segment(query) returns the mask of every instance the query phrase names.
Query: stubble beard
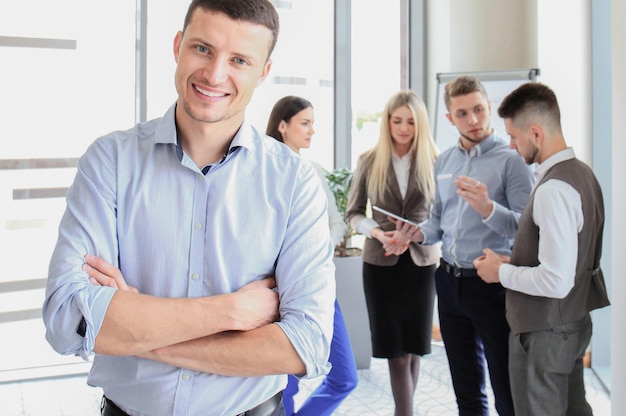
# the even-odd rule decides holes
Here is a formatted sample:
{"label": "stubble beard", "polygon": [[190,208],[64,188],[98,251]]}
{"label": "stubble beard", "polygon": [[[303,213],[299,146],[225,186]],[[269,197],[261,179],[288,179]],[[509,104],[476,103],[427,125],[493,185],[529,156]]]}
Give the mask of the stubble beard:
{"label": "stubble beard", "polygon": [[481,142],[491,135],[492,131],[490,124],[485,130],[485,134],[479,138],[478,139],[472,138],[466,135],[467,134],[460,133],[461,136],[468,141],[474,144],[477,144]]}
{"label": "stubble beard", "polygon": [[195,111],[187,100],[183,100],[183,107],[187,115],[193,120],[205,123],[217,123],[228,119],[232,117],[228,112],[224,112],[223,114],[211,117],[203,117],[199,115],[199,112]]}
{"label": "stubble beard", "polygon": [[538,158],[539,149],[535,146],[533,146],[530,150],[528,154],[524,157],[525,161],[528,165],[532,165],[533,163],[537,162]]}

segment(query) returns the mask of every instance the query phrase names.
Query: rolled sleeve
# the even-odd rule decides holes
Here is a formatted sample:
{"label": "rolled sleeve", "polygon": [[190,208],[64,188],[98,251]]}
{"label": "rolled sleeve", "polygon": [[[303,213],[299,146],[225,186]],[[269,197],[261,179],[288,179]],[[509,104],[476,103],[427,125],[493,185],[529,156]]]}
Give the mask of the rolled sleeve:
{"label": "rolled sleeve", "polygon": [[[86,287],[76,290],[60,290],[46,300],[43,310],[43,315],[46,326],[46,339],[56,352],[66,355],[79,355],[87,361],[93,353],[95,339],[102,325],[106,311],[116,289],[105,287]],[[78,328],[84,318],[85,328],[84,336],[80,335]]]}
{"label": "rolled sleeve", "polygon": [[282,250],[277,263],[276,275],[280,296],[280,306],[281,320],[278,324],[284,331],[302,360],[306,368],[306,379],[327,374],[330,368],[328,361],[333,330],[335,292],[334,267],[333,261],[334,249],[330,241],[326,207],[327,201],[317,177],[312,170],[303,169],[303,176],[293,202],[292,213]]}
{"label": "rolled sleeve", "polygon": [[[106,156],[107,152],[97,141],[79,161],[75,180],[66,197],[67,207],[59,227],[59,236],[49,266],[45,300],[42,309],[43,320],[46,328],[46,338],[55,351],[61,354],[81,355],[85,360],[92,355],[96,337],[101,327],[103,319],[115,289],[91,285],[88,274],[82,270],[85,254],[94,254],[110,259],[117,259],[116,245],[111,237],[115,235],[115,212],[110,183],[111,176],[101,169],[99,175],[93,170],[94,166],[111,165],[111,161]],[[83,318],[85,325],[84,337],[77,332]]]}
{"label": "rolled sleeve", "polygon": [[530,167],[526,165],[521,157],[516,155],[508,157],[505,167],[506,174],[504,178],[503,186],[505,199],[502,201],[493,201],[494,205],[494,209],[492,213],[484,222],[487,226],[499,235],[506,238],[513,239],[516,233],[518,221],[525,206],[528,201],[528,197],[533,187],[534,181]]}

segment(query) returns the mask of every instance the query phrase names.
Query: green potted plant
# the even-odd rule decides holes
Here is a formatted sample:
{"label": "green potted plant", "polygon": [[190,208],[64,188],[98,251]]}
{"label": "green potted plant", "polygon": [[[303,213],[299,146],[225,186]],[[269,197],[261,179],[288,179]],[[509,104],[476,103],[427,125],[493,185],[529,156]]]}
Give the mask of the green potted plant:
{"label": "green potted plant", "polygon": [[[348,199],[348,195],[353,176],[353,172],[345,168],[339,168],[327,172],[326,177],[330,188],[334,195],[337,208],[342,217],[345,217]],[[348,223],[347,228],[342,240],[335,248],[335,256],[339,257],[358,256],[361,254],[361,248],[350,246],[351,239],[356,233]]]}

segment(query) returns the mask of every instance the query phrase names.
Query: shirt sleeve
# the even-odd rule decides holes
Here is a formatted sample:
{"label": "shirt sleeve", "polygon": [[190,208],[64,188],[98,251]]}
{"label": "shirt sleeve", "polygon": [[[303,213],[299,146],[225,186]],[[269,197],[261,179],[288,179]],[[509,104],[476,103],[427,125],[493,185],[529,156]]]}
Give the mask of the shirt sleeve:
{"label": "shirt sleeve", "polygon": [[101,142],[96,142],[78,162],[76,177],[66,196],[66,209],[60,223],[58,239],[50,263],[45,298],[42,310],[43,318],[46,329],[46,338],[55,351],[61,354],[81,355],[86,360],[93,352],[95,338],[99,331],[106,311],[115,289],[91,285],[89,277],[82,269],[85,254],[94,254],[110,259],[118,259],[115,240],[106,236],[115,236],[115,199],[113,191],[113,161],[107,157],[107,152],[103,147]]}
{"label": "shirt sleeve", "polygon": [[306,379],[326,374],[330,369],[328,362],[333,331],[335,291],[334,256],[334,248],[330,240],[330,233],[328,225],[327,201],[316,173],[311,169],[303,169],[298,173],[303,176],[299,181],[292,199],[289,221],[281,251],[276,264],[276,277],[280,295],[280,311],[281,319],[278,323],[292,343],[306,367]]}
{"label": "shirt sleeve", "polygon": [[578,248],[578,235],[583,225],[582,205],[580,195],[571,185],[559,180],[552,179],[539,186],[535,193],[533,211],[533,219],[539,228],[539,236],[538,255],[539,265],[535,267],[526,267],[504,264],[500,267],[499,274],[502,285],[507,288],[534,296],[541,296],[560,299],[566,296],[574,285]]}
{"label": "shirt sleeve", "polygon": [[360,157],[353,177],[348,196],[348,201],[346,211],[346,219],[348,222],[357,233],[363,234],[369,237],[369,232],[378,224],[373,220],[367,221],[366,210],[368,199],[366,184],[367,176],[367,171],[363,157]]}
{"label": "shirt sleeve", "polygon": [[507,238],[514,238],[517,230],[518,221],[527,202],[534,182],[532,172],[520,156],[516,155],[507,160],[504,187],[506,203],[499,203],[493,200],[494,208],[489,217],[483,220],[484,224],[500,235]]}
{"label": "shirt sleeve", "polygon": [[380,226],[373,218],[363,217],[357,224],[355,230],[357,233],[362,234],[369,238],[372,238],[371,231]]}
{"label": "shirt sleeve", "polygon": [[320,178],[323,189],[328,201],[328,215],[331,239],[334,247],[342,241],[347,230],[347,226],[338,210],[335,197],[329,186],[326,178],[324,169],[320,166],[314,163],[312,163],[316,170]]}
{"label": "shirt sleeve", "polygon": [[[437,184],[435,191],[435,199],[430,211],[429,219],[419,228],[424,238],[420,244],[425,245],[432,245],[441,242],[442,235],[443,235],[441,223],[441,218],[443,207],[439,184]],[[439,180],[440,161],[438,160],[435,167],[435,178]]]}

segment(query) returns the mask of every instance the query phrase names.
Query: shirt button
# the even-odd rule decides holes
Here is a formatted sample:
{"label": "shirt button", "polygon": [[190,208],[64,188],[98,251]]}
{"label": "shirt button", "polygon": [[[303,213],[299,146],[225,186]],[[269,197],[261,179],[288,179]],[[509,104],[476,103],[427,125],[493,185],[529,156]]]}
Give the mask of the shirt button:
{"label": "shirt button", "polygon": [[195,282],[196,281],[199,279],[199,275],[195,273],[193,275],[192,273],[192,278]]}
{"label": "shirt button", "polygon": [[196,223],[195,226],[196,229],[198,230],[202,229],[202,224],[200,223]]}
{"label": "shirt button", "polygon": [[190,375],[188,373],[184,373],[182,376],[182,378],[184,381],[188,381],[190,379]]}
{"label": "shirt button", "polygon": [[204,176],[202,175],[198,175],[198,179],[201,181],[205,180],[204,179]]}

